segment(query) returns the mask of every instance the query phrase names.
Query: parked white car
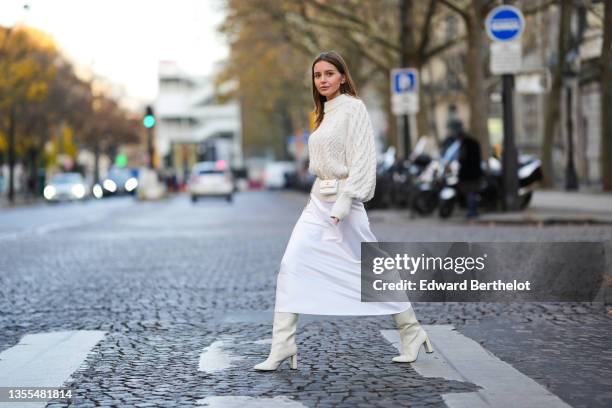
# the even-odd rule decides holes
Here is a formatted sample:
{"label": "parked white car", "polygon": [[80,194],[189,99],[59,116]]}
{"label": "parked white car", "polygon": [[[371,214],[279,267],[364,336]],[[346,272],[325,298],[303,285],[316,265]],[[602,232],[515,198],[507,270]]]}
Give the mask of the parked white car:
{"label": "parked white car", "polygon": [[263,175],[263,183],[265,188],[270,189],[281,189],[286,187],[287,181],[286,175],[289,175],[296,172],[296,166],[294,162],[286,161],[279,161],[275,162],[270,162],[266,164]]}
{"label": "parked white car", "polygon": [[193,166],[188,183],[188,191],[191,197],[191,202],[196,202],[200,197],[209,196],[224,196],[228,202],[232,202],[235,189],[233,177],[231,171],[224,160],[218,160],[217,161],[199,162]]}

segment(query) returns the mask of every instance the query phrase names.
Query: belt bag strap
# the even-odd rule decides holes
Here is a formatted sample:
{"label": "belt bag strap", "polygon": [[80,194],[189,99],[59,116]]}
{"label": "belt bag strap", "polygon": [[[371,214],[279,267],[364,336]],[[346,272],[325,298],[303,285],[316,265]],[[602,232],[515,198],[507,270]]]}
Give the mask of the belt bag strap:
{"label": "belt bag strap", "polygon": [[[313,185],[311,192],[322,201],[331,202],[335,202],[340,193],[342,192],[348,178],[327,179],[323,180],[317,177]],[[321,185],[326,189],[331,189],[334,184],[336,184],[333,180],[337,180],[337,190],[336,194],[325,194],[321,193]]]}

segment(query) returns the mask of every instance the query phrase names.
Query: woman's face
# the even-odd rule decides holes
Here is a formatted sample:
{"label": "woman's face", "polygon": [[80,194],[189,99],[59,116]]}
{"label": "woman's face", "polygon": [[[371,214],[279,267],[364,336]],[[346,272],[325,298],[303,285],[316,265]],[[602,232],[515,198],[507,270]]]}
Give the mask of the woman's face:
{"label": "woman's face", "polygon": [[318,61],[313,67],[314,82],[315,86],[320,94],[324,96],[329,100],[340,94],[340,85],[345,82],[345,75],[340,74],[340,73],[334,65],[326,61]]}

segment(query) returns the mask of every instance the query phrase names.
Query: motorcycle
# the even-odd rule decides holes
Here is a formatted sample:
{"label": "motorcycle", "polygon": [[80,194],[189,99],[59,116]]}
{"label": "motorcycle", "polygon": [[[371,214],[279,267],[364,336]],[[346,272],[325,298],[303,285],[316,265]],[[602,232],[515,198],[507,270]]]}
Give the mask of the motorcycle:
{"label": "motorcycle", "polygon": [[429,166],[431,159],[428,155],[422,154],[418,156],[413,160],[395,160],[395,147],[390,147],[383,156],[382,160],[377,166],[377,177],[375,193],[373,198],[366,203],[366,209],[390,207],[393,206],[403,208],[411,205],[415,193],[414,180]]}
{"label": "motorcycle", "polygon": [[395,159],[395,148],[391,145],[382,156],[382,160],[377,163],[376,178],[376,185],[373,198],[364,204],[365,209],[383,208],[390,207],[392,200],[393,170]]}
{"label": "motorcycle", "polygon": [[431,160],[425,169],[416,177],[414,198],[412,202],[412,208],[421,215],[430,215],[441,203],[441,197],[447,197],[451,199],[449,187],[457,183],[453,179],[458,173],[458,158],[460,142],[455,140],[451,145],[444,149],[442,157],[438,160]]}
{"label": "motorcycle", "polygon": [[[503,199],[503,179],[501,161],[496,157],[491,157],[488,161],[489,167],[481,181],[481,185],[477,195],[477,202],[479,207],[494,211],[500,209]],[[532,198],[535,187],[542,178],[541,162],[538,158],[528,155],[518,155],[518,175],[519,187],[518,194],[520,210],[527,208]],[[465,198],[458,188],[458,165],[450,165],[445,169],[444,182],[439,194],[439,217],[446,218],[451,216],[456,205],[466,206]]]}

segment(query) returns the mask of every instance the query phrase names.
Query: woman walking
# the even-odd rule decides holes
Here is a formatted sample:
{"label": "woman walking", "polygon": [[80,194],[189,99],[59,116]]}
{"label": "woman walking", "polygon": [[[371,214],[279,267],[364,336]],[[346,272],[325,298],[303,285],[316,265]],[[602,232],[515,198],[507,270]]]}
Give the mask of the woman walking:
{"label": "woman walking", "polygon": [[312,188],[309,200],[294,228],[280,265],[277,281],[272,346],[268,358],[253,369],[267,371],[276,370],[284,360],[290,358],[290,367],[297,370],[297,348],[295,341],[298,314],[337,315],[392,315],[399,329],[402,354],[393,358],[393,362],[412,362],[416,360],[420,348],[424,343],[426,352],[432,352],[428,337],[420,325],[409,302],[361,302],[361,241],[378,242],[369,227],[369,222],[363,203],[373,198],[376,181],[376,153],[373,130],[365,105],[358,97],[346,63],[338,53],[331,51],[322,53],[315,59],[311,67],[313,96],[316,109],[316,128],[309,138],[308,147],[310,160],[309,171],[317,176]]}

